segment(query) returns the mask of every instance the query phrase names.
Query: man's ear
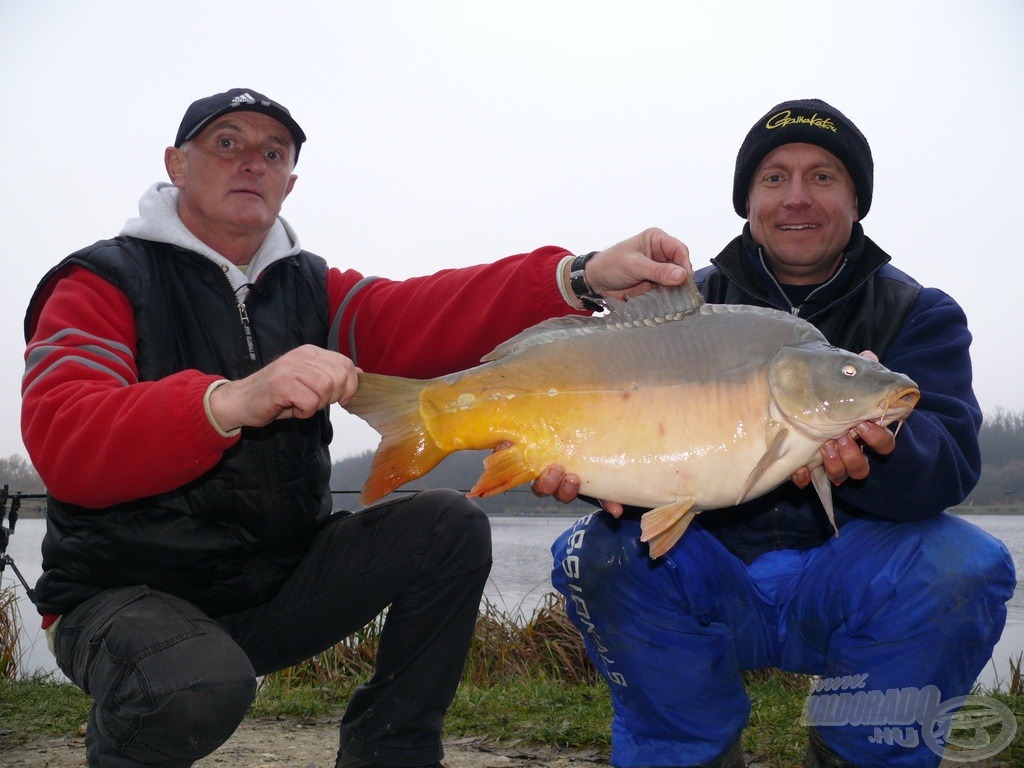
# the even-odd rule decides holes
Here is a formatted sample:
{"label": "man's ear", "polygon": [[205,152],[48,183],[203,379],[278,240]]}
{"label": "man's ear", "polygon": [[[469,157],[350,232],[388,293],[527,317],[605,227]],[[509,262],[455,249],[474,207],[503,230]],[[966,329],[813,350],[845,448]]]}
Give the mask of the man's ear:
{"label": "man's ear", "polygon": [[167,147],[165,150],[165,155],[164,159],[166,171],[170,180],[175,187],[181,188],[184,184],[185,175],[187,167],[187,158],[185,154],[181,149],[174,147]]}
{"label": "man's ear", "polygon": [[294,174],[292,174],[289,179],[288,184],[286,188],[285,195],[285,199],[291,193],[294,187],[296,181],[298,177]]}

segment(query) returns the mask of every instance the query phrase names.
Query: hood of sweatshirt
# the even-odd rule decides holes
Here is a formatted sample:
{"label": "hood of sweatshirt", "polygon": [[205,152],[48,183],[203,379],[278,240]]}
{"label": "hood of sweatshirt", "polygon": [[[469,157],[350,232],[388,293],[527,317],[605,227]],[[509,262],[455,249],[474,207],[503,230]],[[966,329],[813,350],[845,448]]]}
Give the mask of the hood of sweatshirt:
{"label": "hood of sweatshirt", "polygon": [[278,260],[299,253],[301,246],[294,231],[283,218],[278,217],[261,246],[252,259],[245,272],[198,239],[181,221],[177,209],[179,190],[168,182],[156,182],[144,193],[139,202],[139,217],[129,219],[121,230],[120,235],[174,245],[202,255],[217,264],[228,278],[240,302],[244,301],[248,293],[249,287],[266,267]]}

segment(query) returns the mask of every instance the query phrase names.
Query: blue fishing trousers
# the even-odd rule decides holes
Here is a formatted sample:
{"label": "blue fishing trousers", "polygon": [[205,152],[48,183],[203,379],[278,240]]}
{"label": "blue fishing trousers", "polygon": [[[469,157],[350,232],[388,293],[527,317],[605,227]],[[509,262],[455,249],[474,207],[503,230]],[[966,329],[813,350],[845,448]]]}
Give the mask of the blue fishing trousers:
{"label": "blue fishing trousers", "polygon": [[[674,549],[654,562],[639,541],[639,523],[597,512],[581,519],[553,543],[553,584],[566,598],[568,614],[583,635],[589,655],[608,683],[613,699],[612,764],[619,767],[696,765],[715,759],[740,737],[752,709],[739,672],[770,667],[821,676],[817,695],[809,696],[802,723],[815,726],[828,747],[856,766],[937,766],[941,760],[918,731],[927,726],[923,703],[967,695],[1002,632],[1015,583],[1014,565],[1003,543],[968,522],[947,514],[910,524],[858,520],[846,523],[839,536],[814,549],[769,551],[747,566],[695,521]],[[876,703],[888,695],[888,717],[899,730],[885,729],[886,711],[867,716],[863,705],[850,706],[859,691]]]}

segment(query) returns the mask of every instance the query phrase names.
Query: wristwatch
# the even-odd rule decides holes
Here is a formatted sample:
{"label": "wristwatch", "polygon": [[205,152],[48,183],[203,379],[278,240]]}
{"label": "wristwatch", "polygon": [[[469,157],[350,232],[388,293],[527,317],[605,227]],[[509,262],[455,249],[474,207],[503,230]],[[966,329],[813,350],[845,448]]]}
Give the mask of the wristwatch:
{"label": "wristwatch", "polygon": [[583,304],[584,308],[595,311],[601,311],[605,309],[605,305],[601,296],[594,291],[586,280],[585,269],[587,262],[599,252],[595,251],[582,255],[576,256],[571,263],[569,276],[571,289],[576,298]]}

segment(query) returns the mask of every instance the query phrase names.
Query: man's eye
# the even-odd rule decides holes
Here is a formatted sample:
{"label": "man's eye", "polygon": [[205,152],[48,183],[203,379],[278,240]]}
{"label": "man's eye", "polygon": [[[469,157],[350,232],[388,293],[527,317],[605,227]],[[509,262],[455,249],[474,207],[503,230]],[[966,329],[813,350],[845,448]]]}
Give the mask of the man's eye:
{"label": "man's eye", "polygon": [[265,157],[269,160],[275,160],[280,159],[282,155],[278,150],[273,149],[269,149],[265,151]]}
{"label": "man's eye", "polygon": [[232,139],[225,137],[218,140],[218,146],[225,149],[230,149],[234,145],[234,141]]}

